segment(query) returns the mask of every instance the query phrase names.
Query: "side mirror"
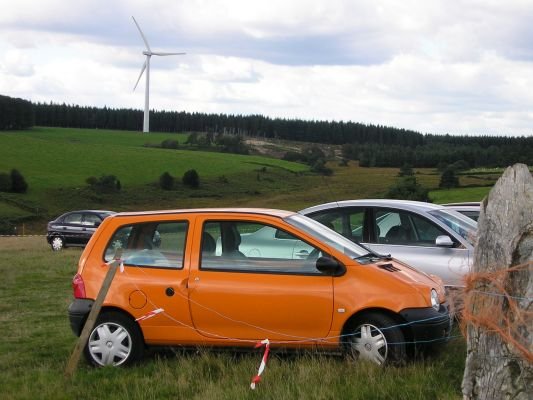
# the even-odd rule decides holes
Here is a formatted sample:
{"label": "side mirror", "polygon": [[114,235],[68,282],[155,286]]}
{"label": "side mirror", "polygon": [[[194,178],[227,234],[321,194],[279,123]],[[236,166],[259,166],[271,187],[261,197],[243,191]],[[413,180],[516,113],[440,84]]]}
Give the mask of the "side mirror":
{"label": "side mirror", "polygon": [[452,240],[449,236],[445,235],[441,235],[437,237],[435,241],[435,245],[438,247],[453,247],[454,244]]}
{"label": "side mirror", "polygon": [[344,272],[344,266],[336,260],[328,256],[322,256],[317,259],[316,264],[316,268],[321,272],[326,275],[331,276],[341,276]]}

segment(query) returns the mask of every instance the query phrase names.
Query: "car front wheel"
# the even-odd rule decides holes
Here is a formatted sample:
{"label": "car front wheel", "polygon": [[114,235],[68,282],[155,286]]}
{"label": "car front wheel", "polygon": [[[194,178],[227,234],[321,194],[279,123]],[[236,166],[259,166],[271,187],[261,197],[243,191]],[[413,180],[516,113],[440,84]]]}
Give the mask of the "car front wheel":
{"label": "car front wheel", "polygon": [[60,236],[56,236],[52,238],[51,243],[52,250],[57,251],[58,251],[64,248],[64,241]]}
{"label": "car front wheel", "polygon": [[396,321],[384,314],[370,313],[355,321],[346,340],[348,354],[355,359],[365,359],[380,365],[392,363],[393,364],[403,363],[406,359],[406,345],[404,336]]}
{"label": "car front wheel", "polygon": [[84,351],[85,356],[88,362],[96,366],[105,366],[110,365],[117,366],[130,364],[139,360],[142,358],[144,346],[141,333],[139,328],[132,319],[118,312],[108,312],[99,316],[86,345]]}

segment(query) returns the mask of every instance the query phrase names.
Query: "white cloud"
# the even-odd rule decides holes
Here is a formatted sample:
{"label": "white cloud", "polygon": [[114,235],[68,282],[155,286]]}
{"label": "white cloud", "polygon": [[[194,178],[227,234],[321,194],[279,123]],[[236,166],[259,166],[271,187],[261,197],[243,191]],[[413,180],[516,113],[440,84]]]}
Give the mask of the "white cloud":
{"label": "white cloud", "polygon": [[130,16],[136,16],[154,51],[187,51],[187,56],[152,57],[151,108],[238,114],[257,113],[275,117],[348,120],[395,126],[427,132],[532,134],[533,85],[533,23],[533,4],[526,0],[495,1],[485,0],[418,1],[374,0],[353,1],[345,0],[272,0],[268,2],[233,0],[144,1],[138,0],[83,0],[72,3],[65,0],[0,0],[0,94],[39,100],[103,106],[144,108],[144,80],[131,92],[142,66],[144,45]]}

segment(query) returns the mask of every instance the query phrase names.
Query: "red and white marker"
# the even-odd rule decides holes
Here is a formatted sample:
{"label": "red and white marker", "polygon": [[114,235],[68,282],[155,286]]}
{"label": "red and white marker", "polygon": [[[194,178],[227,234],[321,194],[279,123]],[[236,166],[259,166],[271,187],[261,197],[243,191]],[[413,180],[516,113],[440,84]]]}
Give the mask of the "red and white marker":
{"label": "red and white marker", "polygon": [[142,321],[150,318],[164,311],[164,309],[160,308],[158,308],[136,319],[135,321]]}
{"label": "red and white marker", "polygon": [[262,358],[257,375],[252,378],[252,383],[251,381],[250,387],[253,391],[255,388],[257,383],[259,383],[261,379],[260,377],[264,370],[266,366],[267,361],[270,349],[270,344],[269,339],[266,339],[256,344],[255,348],[257,348],[261,347],[265,344],[265,351]]}

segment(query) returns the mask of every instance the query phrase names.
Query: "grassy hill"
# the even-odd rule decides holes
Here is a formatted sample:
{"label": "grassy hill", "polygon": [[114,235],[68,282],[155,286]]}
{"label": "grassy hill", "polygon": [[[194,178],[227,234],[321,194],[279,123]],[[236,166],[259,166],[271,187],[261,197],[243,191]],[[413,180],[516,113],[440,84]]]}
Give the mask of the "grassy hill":
{"label": "grassy hill", "polygon": [[[308,166],[261,155],[241,155],[190,150],[189,146],[183,145],[187,138],[186,134],[156,133],[144,134],[137,132],[61,128],[35,128],[28,131],[0,132],[0,172],[8,172],[14,167],[21,172],[30,186],[27,194],[0,193],[0,217],[17,222],[25,221],[30,230],[42,231],[46,221],[68,210],[87,208],[126,210],[198,207],[238,206],[273,207],[295,210],[318,203],[343,199],[381,197],[397,178],[398,168],[362,168],[353,162],[341,167],[334,159],[327,164],[335,172],[330,178],[310,173]],[[200,188],[192,189],[178,183],[174,191],[163,191],[157,183],[162,172],[168,172],[180,182],[184,172],[194,168],[200,176]],[[85,183],[88,177],[105,175],[116,175],[123,189],[117,194],[97,194]],[[469,192],[464,190],[431,192],[438,202],[472,200],[479,200],[488,192],[489,186]],[[416,169],[417,179],[428,188],[438,188],[439,175],[430,169]],[[280,156],[286,148],[296,149],[303,144],[271,142],[259,150]],[[467,185],[487,185],[493,180],[493,176],[462,176],[461,183]],[[166,139],[177,140],[181,147],[176,150],[157,148]],[[328,149],[327,154],[333,154],[335,149]]]}

